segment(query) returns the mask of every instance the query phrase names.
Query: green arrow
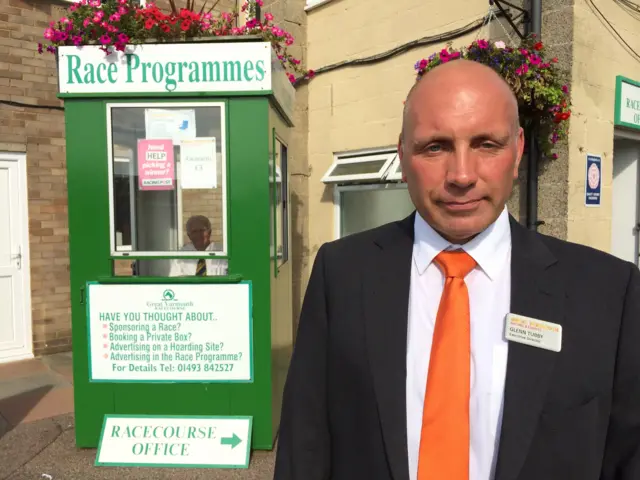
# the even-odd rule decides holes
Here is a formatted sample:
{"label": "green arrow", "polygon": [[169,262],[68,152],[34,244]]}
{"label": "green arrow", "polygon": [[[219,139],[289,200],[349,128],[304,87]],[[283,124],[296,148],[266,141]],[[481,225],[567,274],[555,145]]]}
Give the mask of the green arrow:
{"label": "green arrow", "polygon": [[242,440],[234,433],[232,437],[222,437],[221,440],[221,444],[224,445],[231,445],[232,449],[236,447],[237,445],[241,443]]}

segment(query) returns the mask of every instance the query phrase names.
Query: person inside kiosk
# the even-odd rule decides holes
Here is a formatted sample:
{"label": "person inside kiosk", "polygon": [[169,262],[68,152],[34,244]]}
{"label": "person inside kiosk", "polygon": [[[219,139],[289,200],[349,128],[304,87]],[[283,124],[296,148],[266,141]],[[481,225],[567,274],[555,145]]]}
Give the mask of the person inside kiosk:
{"label": "person inside kiosk", "polygon": [[[218,249],[211,240],[211,234],[212,228],[210,220],[205,215],[194,215],[188,219],[186,226],[186,231],[190,241],[181,248],[181,251],[208,251],[212,252]],[[219,260],[213,259],[174,259],[171,264],[169,276],[192,276],[223,275],[226,273],[220,270],[224,267]]]}

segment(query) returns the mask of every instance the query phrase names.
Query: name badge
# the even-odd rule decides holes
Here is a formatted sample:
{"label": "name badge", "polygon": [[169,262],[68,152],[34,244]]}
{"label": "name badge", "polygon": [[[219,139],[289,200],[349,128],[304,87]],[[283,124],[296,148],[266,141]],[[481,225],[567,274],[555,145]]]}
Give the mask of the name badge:
{"label": "name badge", "polygon": [[505,336],[507,340],[524,344],[557,352],[561,352],[562,340],[562,326],[557,324],[511,313],[506,316]]}

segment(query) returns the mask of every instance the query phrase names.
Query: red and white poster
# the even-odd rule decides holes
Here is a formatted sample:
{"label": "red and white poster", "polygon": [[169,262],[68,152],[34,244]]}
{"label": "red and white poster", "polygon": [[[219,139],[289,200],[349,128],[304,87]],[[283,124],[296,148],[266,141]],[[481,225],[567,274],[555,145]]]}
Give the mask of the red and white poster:
{"label": "red and white poster", "polygon": [[172,140],[162,139],[158,140],[154,139],[140,139],[138,142],[138,164],[139,190],[173,190],[175,185],[175,174],[173,144]]}

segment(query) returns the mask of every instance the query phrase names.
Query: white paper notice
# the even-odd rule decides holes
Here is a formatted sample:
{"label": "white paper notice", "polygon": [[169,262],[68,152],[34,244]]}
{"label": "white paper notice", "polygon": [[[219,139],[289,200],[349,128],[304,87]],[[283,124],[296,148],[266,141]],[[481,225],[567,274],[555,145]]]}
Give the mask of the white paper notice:
{"label": "white paper notice", "polygon": [[175,145],[180,145],[183,140],[188,139],[192,139],[196,137],[196,125],[195,110],[177,110],[155,109],[145,109],[145,123],[146,139],[171,139]]}
{"label": "white paper notice", "polygon": [[217,188],[216,137],[208,137],[186,140],[183,141],[180,148],[180,168],[181,176],[180,181],[182,189],[206,189]]}

